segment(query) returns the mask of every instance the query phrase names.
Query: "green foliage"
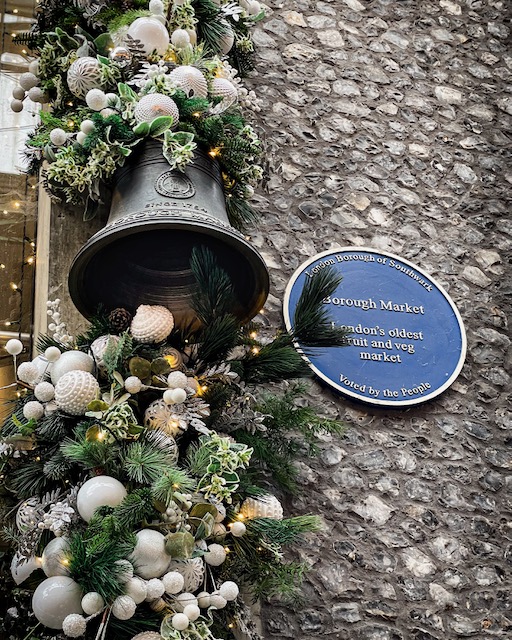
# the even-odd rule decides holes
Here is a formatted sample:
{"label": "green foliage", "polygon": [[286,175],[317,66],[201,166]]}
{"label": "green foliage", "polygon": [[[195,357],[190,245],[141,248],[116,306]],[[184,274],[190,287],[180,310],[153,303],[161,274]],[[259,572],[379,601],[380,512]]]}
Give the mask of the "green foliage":
{"label": "green foliage", "polygon": [[194,491],[197,485],[196,480],[188,473],[184,470],[178,468],[169,467],[165,471],[154,483],[152,487],[152,494],[154,499],[167,505],[171,503],[176,492],[181,492],[179,493]]}
{"label": "green foliage", "polygon": [[62,352],[70,348],[51,336],[46,334],[40,334],[37,339],[36,346],[39,353],[43,353],[48,348],[53,346],[59,348]]}
{"label": "green foliage", "polygon": [[25,461],[23,465],[13,470],[10,475],[9,487],[16,495],[20,499],[27,499],[33,496],[42,494],[51,487],[51,481],[44,473],[44,460],[33,459]]}
{"label": "green foliage", "polygon": [[310,532],[317,532],[322,530],[322,520],[317,516],[299,516],[291,518],[279,520],[268,518],[258,518],[247,520],[246,524],[248,532],[269,541],[283,546],[287,546],[300,541],[304,534]]}
{"label": "green foliage", "polygon": [[[134,22],[137,18],[142,17],[149,16],[150,12],[146,10],[134,10],[132,9],[118,14],[108,21],[108,29],[110,33],[117,31],[123,27],[128,26]],[[103,19],[107,19],[108,14],[105,12]]]}
{"label": "green foliage", "polygon": [[197,360],[204,365],[217,363],[223,360],[237,343],[239,332],[239,323],[233,316],[229,315],[215,318],[209,323],[203,327],[199,337],[200,341],[197,353]]}
{"label": "green foliage", "polygon": [[131,530],[140,526],[143,521],[150,519],[155,513],[152,493],[149,488],[141,488],[133,491],[126,496],[122,503],[113,508],[112,516],[118,520],[121,528],[127,531]]}
{"label": "green foliage", "polygon": [[167,452],[156,447],[150,442],[141,439],[137,441],[130,443],[123,454],[122,461],[124,470],[129,479],[140,484],[152,484],[162,477],[169,465],[173,463],[173,458],[167,454]]}
{"label": "green foliage", "polygon": [[215,319],[226,315],[233,306],[234,298],[233,285],[228,275],[218,264],[213,252],[205,247],[201,246],[193,248],[190,264],[192,272],[195,278],[197,287],[193,297],[192,305],[199,318],[204,324],[208,324]]}
{"label": "green foliage", "polygon": [[100,306],[96,312],[96,313],[90,320],[90,325],[84,333],[76,336],[76,343],[78,347],[83,350],[87,350],[95,339],[101,336],[111,334],[107,312],[106,314]]}
{"label": "green foliage", "polygon": [[97,468],[101,469],[106,473],[114,471],[117,467],[118,462],[116,459],[118,452],[118,445],[104,441],[94,440],[88,440],[85,435],[74,440],[70,438],[66,438],[61,446],[61,450],[65,458],[81,466],[86,469],[93,469]]}
{"label": "green foliage", "polygon": [[118,341],[114,340],[110,340],[103,357],[104,366],[110,379],[112,379],[115,371],[122,371],[124,362],[134,351],[133,339],[128,332],[124,332],[120,337]]}
{"label": "green foliage", "polygon": [[192,4],[197,22],[196,28],[199,40],[204,42],[205,48],[213,54],[221,54],[221,40],[228,32],[228,28],[226,22],[221,19],[222,15],[218,6],[211,0],[193,0]]}
{"label": "green foliage", "polygon": [[243,371],[241,376],[244,381],[255,384],[309,376],[310,374],[309,368],[304,360],[292,345],[289,335],[281,333],[273,341],[261,347],[257,352],[249,351],[244,358],[239,361]]}
{"label": "green foliage", "polygon": [[310,278],[306,278],[302,292],[296,307],[292,324],[294,328],[292,332],[294,339],[298,341],[307,353],[307,348],[323,347],[346,346],[348,333],[344,328],[333,326],[327,308],[323,303],[324,299],[333,294],[341,282],[342,276],[336,273],[331,267],[327,267]]}
{"label": "green foliage", "polygon": [[230,224],[237,229],[241,231],[245,230],[249,227],[254,226],[259,220],[260,216],[251,206],[247,201],[235,193],[229,193],[228,191],[226,201],[226,208]]}
{"label": "green foliage", "polygon": [[75,423],[74,419],[58,411],[54,411],[40,419],[37,423],[35,431],[38,437],[46,441],[55,442],[60,442],[71,430]]}

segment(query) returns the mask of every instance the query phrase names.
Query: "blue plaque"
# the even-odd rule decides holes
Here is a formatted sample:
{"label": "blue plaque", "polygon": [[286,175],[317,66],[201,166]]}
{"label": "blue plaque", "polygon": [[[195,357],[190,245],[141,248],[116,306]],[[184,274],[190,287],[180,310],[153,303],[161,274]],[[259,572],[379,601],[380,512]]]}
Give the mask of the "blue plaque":
{"label": "blue plaque", "polygon": [[305,282],[330,265],[344,277],[334,294],[324,300],[334,324],[350,329],[350,346],[315,349],[306,359],[318,376],[345,395],[373,405],[401,407],[418,404],[434,398],[448,388],[457,377],[463,365],[466,351],[466,338],[461,318],[454,304],[442,287],[421,269],[400,257],[368,248],[346,247],[339,250],[319,254],[302,265],[293,275],[285,292],[284,313],[287,329],[293,327],[294,312]]}

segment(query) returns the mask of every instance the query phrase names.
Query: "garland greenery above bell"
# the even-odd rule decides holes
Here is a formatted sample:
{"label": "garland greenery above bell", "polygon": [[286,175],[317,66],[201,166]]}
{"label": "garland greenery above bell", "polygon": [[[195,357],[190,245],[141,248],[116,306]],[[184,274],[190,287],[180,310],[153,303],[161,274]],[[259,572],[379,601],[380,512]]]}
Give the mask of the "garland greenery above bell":
{"label": "garland greenery above bell", "polygon": [[[44,185],[52,197],[71,203],[98,203],[115,172],[145,139],[161,140],[163,154],[173,169],[183,170],[193,158],[194,149],[200,146],[219,162],[224,182],[228,214],[233,226],[240,228],[256,219],[248,201],[263,172],[258,160],[262,150],[258,135],[242,116],[242,109],[257,109],[256,96],[243,87],[240,79],[251,67],[250,60],[253,49],[249,28],[264,15],[257,0],[217,2],[210,0],[176,0],[172,2],[138,0],[76,1],[43,0],[38,7],[37,22],[32,32],[22,37],[37,55],[13,92],[12,109],[21,112],[24,100],[50,104],[50,111],[41,113],[41,123],[29,137],[25,151],[31,171],[36,171],[45,160]],[[88,205],[88,217],[96,209]]]}
{"label": "garland greenery above bell", "polygon": [[[141,305],[134,314],[124,308],[96,316],[87,332],[73,340],[61,320],[56,303],[49,303],[54,335],[39,337],[40,356],[17,367],[19,398],[0,432],[0,512],[5,525],[3,536],[11,545],[10,574],[0,584],[0,629],[16,640],[33,637],[43,640],[83,637],[87,640],[200,640],[233,639],[235,631],[256,640],[240,590],[252,598],[276,596],[296,601],[306,565],[283,560],[283,547],[297,542],[305,533],[318,531],[322,524],[316,516],[284,517],[283,507],[273,492],[297,493],[295,457],[305,449],[314,455],[319,434],[342,432],[342,424],[321,416],[317,408],[303,405],[304,383],[295,382],[310,371],[293,346],[293,339],[308,342],[301,330],[317,318],[323,297],[335,291],[337,275],[324,270],[322,279],[314,279],[298,305],[298,334],[269,337],[257,324],[242,326],[228,311],[233,293],[229,280],[208,250],[196,249],[191,264],[197,283],[193,305],[202,324],[176,329],[172,313],[164,307]],[[334,335],[325,317],[309,346],[322,345],[327,331],[336,346],[346,345],[346,333],[339,328]],[[20,341],[11,340],[6,348],[15,358],[20,352]],[[282,382],[277,391],[266,384]]]}

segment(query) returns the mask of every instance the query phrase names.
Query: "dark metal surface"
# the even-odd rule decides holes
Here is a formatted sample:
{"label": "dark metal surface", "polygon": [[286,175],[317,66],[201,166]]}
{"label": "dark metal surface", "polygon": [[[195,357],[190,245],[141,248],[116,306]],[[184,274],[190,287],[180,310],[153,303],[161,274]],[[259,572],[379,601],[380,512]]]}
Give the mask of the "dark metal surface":
{"label": "dark metal surface", "polygon": [[162,157],[160,143],[147,143],[143,150],[118,172],[108,223],[83,246],[74,259],[69,276],[70,294],[78,310],[86,317],[93,315],[100,304],[107,310],[121,306],[133,311],[141,304],[163,305],[172,311],[179,325],[196,320],[190,301],[194,280],[190,268],[190,257],[194,247],[205,246],[212,251],[221,267],[226,270],[233,282],[236,299],[233,314],[243,321],[250,320],[264,305],[269,289],[268,271],[260,254],[228,222],[220,172],[217,164],[205,152],[199,152],[184,173],[170,170],[168,162]]}

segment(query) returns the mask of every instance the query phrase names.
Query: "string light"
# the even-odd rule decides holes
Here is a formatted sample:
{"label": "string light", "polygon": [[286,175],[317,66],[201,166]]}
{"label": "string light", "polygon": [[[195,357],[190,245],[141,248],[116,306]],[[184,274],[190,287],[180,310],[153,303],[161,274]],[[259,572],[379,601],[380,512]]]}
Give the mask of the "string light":
{"label": "string light", "polygon": [[257,347],[253,347],[251,350],[254,355],[257,355],[260,351],[261,350]]}
{"label": "string light", "polygon": [[16,283],[12,282],[10,282],[10,286],[13,291],[17,291],[18,289],[18,285]]}
{"label": "string light", "polygon": [[257,336],[257,332],[255,331],[253,331],[249,334],[252,339],[255,339]]}

